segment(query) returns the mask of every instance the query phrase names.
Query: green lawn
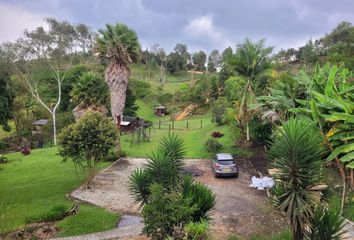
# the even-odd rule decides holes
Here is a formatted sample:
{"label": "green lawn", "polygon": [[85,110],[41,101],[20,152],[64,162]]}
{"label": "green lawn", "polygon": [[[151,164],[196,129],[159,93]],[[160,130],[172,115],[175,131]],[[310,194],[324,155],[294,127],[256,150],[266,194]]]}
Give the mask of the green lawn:
{"label": "green lawn", "polygon": [[[225,135],[217,140],[225,146],[222,151],[234,153],[240,153],[241,150],[234,147],[234,144],[239,135],[238,129],[232,129],[229,125],[217,126],[213,123],[211,121],[209,116],[202,116],[191,119],[182,121],[175,121],[175,128],[186,128],[186,124],[188,120],[189,127],[193,130],[171,130],[171,133],[175,133],[184,139],[186,150],[186,157],[191,158],[205,158],[211,156],[205,149],[204,144],[207,139],[211,137],[210,134],[214,131],[219,131],[225,134]],[[122,149],[127,152],[128,156],[141,157],[145,157],[158,147],[161,138],[168,135],[168,126],[163,124],[159,130],[158,125],[154,125],[151,131],[151,142],[141,142],[137,144],[136,137],[132,146],[130,146],[133,134],[123,135],[121,138]],[[200,121],[203,120],[203,127],[200,129]],[[172,123],[169,121],[165,120],[165,123]],[[159,122],[155,120],[154,123]]]}
{"label": "green lawn", "polygon": [[[8,154],[9,162],[0,166],[0,233],[11,231],[24,226],[27,218],[33,216],[44,214],[50,210],[53,206],[64,205],[69,209],[75,202],[66,199],[65,195],[79,186],[80,182],[75,174],[72,162],[68,162],[62,163],[62,159],[57,153],[57,148],[47,148],[32,151],[32,155],[24,156],[18,153]],[[104,209],[81,204],[79,214],[66,218],[58,223],[61,230],[59,234],[61,236],[75,235],[111,229],[114,228],[118,220],[119,216]],[[101,167],[105,167],[109,163],[104,163]]]}

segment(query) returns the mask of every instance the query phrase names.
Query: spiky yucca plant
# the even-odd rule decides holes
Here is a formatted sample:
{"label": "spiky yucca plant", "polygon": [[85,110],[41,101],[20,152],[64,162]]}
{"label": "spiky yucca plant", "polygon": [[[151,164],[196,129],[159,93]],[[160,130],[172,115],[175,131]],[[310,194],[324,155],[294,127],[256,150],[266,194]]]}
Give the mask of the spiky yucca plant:
{"label": "spiky yucca plant", "polygon": [[322,178],[322,158],[325,152],[321,136],[318,129],[312,121],[306,118],[292,118],[284,123],[272,137],[269,155],[272,160],[273,174],[276,184],[274,193],[276,206],[285,213],[291,229],[294,239],[299,240],[303,238],[309,231],[315,207],[320,203],[322,193],[315,188],[320,182]]}

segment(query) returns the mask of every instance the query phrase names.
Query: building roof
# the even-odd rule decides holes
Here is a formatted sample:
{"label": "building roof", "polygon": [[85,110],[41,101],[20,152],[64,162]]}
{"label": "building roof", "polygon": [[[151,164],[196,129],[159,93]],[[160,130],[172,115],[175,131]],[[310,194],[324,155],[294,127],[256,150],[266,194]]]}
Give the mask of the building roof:
{"label": "building roof", "polygon": [[48,122],[48,120],[46,119],[40,119],[35,121],[34,120],[33,125],[37,125],[42,126],[47,124]]}
{"label": "building roof", "polygon": [[228,160],[233,159],[233,156],[229,153],[220,153],[216,154],[217,161],[218,160]]}
{"label": "building roof", "polygon": [[166,107],[162,105],[155,107],[155,109],[166,109]]}

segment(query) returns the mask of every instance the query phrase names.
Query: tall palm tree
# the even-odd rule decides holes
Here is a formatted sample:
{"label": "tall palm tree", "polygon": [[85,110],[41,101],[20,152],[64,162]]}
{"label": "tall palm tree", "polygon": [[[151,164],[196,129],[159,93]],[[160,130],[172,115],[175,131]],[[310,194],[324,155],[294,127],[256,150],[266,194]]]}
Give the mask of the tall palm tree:
{"label": "tall palm tree", "polygon": [[252,85],[252,88],[257,92],[259,88],[265,87],[267,78],[270,74],[271,66],[269,59],[269,57],[274,47],[265,47],[265,39],[262,39],[257,42],[253,42],[249,39],[247,37],[242,44],[237,45],[237,49],[232,61],[234,61],[235,71],[239,74],[249,79]]}
{"label": "tall palm tree", "polygon": [[[129,64],[136,60],[137,60],[140,50],[140,46],[137,35],[134,30],[125,25],[117,22],[115,25],[106,24],[106,29],[99,30],[100,36],[97,37],[94,50],[99,57],[110,62],[109,63],[105,72],[105,79],[109,87],[111,98],[111,112],[115,123],[119,123],[119,119],[123,112],[125,104],[127,85],[128,87],[128,81],[130,74]],[[120,151],[120,145],[118,140],[117,147]]]}

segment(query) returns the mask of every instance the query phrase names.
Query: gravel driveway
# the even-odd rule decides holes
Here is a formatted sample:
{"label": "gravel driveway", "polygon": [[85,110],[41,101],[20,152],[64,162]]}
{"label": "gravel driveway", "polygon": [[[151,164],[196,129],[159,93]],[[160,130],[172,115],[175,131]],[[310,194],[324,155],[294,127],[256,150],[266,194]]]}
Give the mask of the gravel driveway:
{"label": "gravel driveway", "polygon": [[[225,239],[229,234],[234,234],[245,239],[254,234],[266,234],[278,232],[286,225],[285,221],[277,212],[273,211],[264,191],[253,190],[249,187],[251,175],[241,171],[238,178],[214,178],[210,166],[210,160],[204,159],[186,159],[185,162],[187,168],[203,170],[204,174],[194,178],[197,180],[209,186],[214,192],[216,196],[216,205],[212,215],[211,230],[218,239]],[[88,202],[120,213],[133,214],[138,214],[139,210],[138,206],[133,204],[133,200],[129,194],[128,183],[129,175],[132,170],[144,165],[147,159],[141,158],[126,158],[113,163],[110,167],[102,171],[95,177],[92,189],[85,189],[80,188],[71,193],[71,197],[81,201]]]}

